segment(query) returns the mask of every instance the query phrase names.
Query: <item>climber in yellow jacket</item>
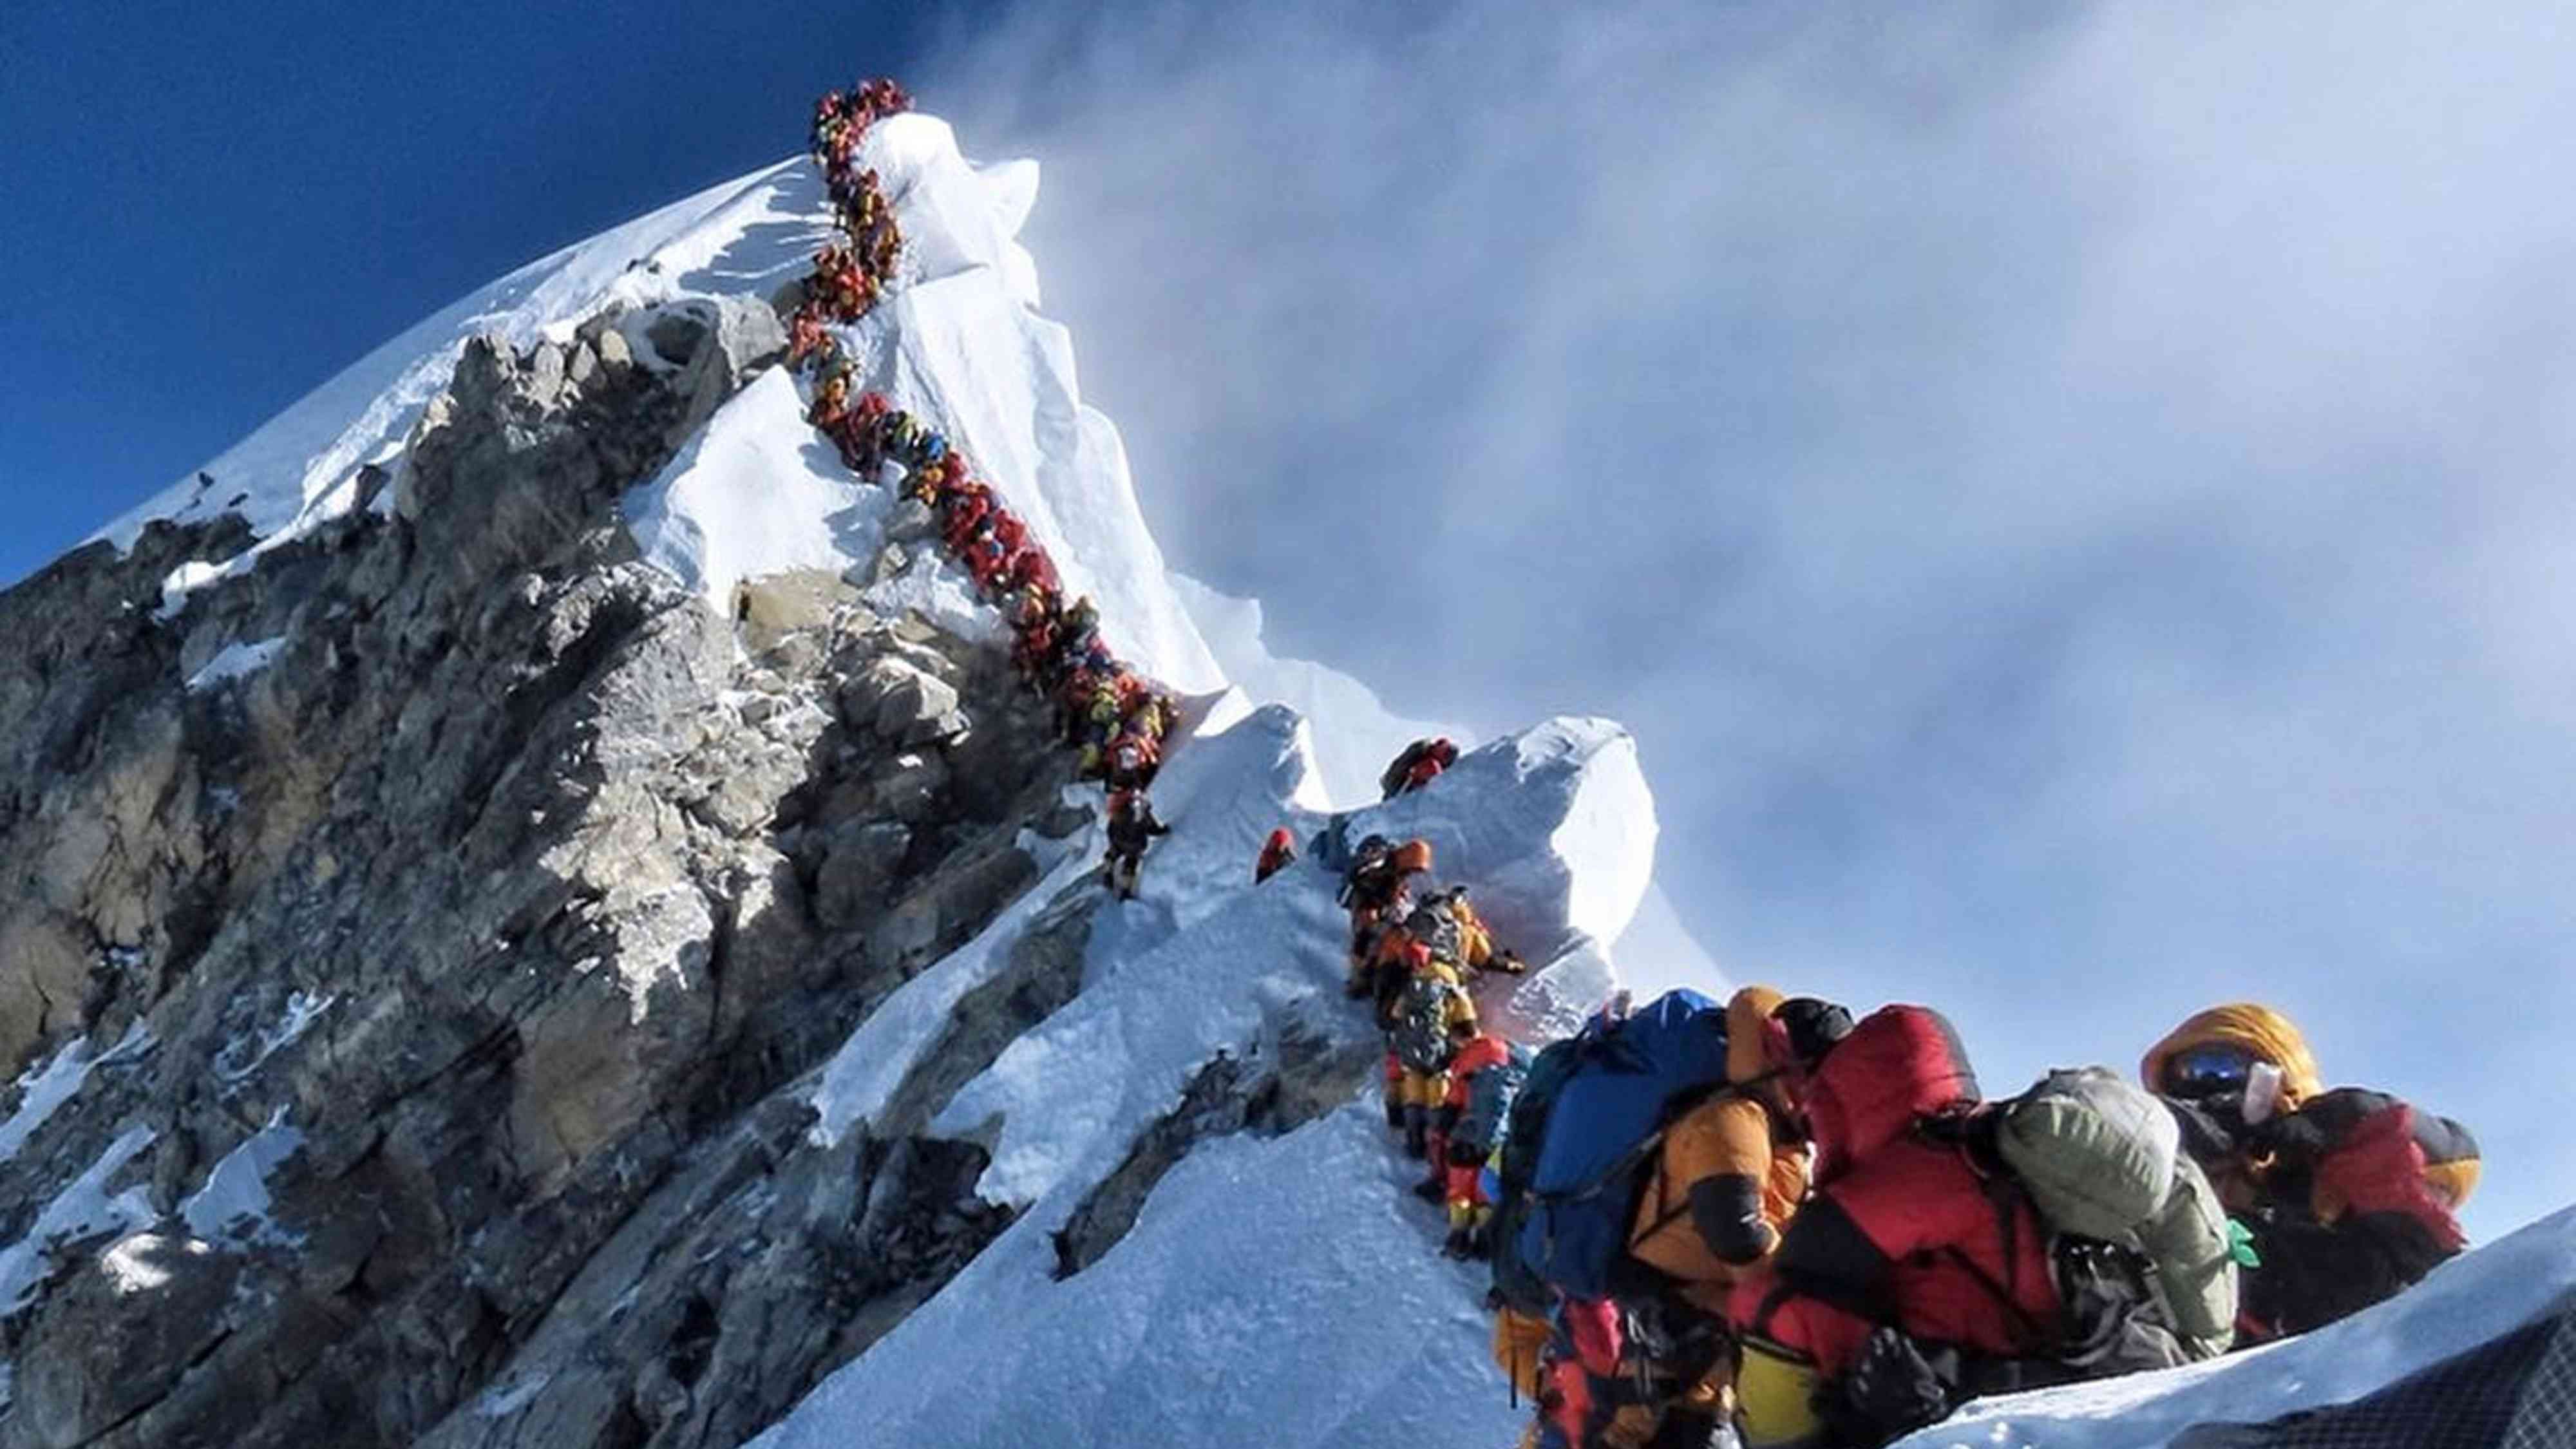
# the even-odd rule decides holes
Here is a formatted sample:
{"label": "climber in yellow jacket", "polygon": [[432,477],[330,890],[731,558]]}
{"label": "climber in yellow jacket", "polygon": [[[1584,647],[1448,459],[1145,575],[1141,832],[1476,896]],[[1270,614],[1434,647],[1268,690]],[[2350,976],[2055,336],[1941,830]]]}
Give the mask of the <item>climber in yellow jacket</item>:
{"label": "climber in yellow jacket", "polygon": [[1409,1156],[1440,1163],[1445,1155],[1445,1125],[1438,1122],[1449,1088],[1448,1071],[1457,1051],[1452,1029],[1475,1022],[1475,1006],[1464,986],[1461,968],[1417,940],[1403,948],[1410,973],[1393,1015],[1391,1041],[1401,1072],[1397,1096],[1404,1109],[1405,1150]]}
{"label": "climber in yellow jacket", "polygon": [[1673,1280],[1680,1297],[1703,1312],[1722,1318],[1735,1281],[1768,1257],[1808,1186],[1809,1151],[1792,1089],[1800,1053],[1817,1057],[1851,1027],[1843,1009],[1805,998],[1793,1004],[1768,985],[1739,989],[1728,1003],[1727,1087],[1684,1115],[1668,1129],[1633,1219],[1629,1255]]}

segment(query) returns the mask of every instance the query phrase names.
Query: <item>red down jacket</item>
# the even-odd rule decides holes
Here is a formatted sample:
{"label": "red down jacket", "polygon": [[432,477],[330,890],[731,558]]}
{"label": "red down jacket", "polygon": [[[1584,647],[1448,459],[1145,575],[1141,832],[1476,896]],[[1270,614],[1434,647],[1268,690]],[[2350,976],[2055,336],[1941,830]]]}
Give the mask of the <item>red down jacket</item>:
{"label": "red down jacket", "polygon": [[[1747,1350],[1787,1366],[1808,1386],[1834,1383],[1854,1364],[1876,1326],[1893,1326],[1915,1339],[2003,1357],[2030,1352],[2035,1325],[2054,1325],[2059,1311],[2041,1226],[2019,1195],[1997,1198],[1963,1143],[1917,1129],[1925,1119],[1965,1110],[1979,1100],[1978,1083],[1947,1020],[1926,1007],[1895,1005],[1869,1015],[1824,1059],[1809,1082],[1806,1104],[1818,1152],[1817,1191],[1789,1223],[1771,1267],[1738,1286],[1732,1305],[1735,1321],[1747,1325]],[[1804,1433],[1754,1423],[1748,1401],[1747,1443],[1801,1443]]]}

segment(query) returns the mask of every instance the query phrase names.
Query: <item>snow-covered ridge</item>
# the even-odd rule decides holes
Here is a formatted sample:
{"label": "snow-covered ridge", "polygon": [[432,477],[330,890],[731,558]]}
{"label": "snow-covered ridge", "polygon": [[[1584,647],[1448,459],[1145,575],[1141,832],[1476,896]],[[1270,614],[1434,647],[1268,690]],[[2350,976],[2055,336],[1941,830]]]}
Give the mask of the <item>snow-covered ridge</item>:
{"label": "snow-covered ridge", "polygon": [[206,464],[90,536],[126,549],[150,521],[199,522],[239,514],[264,543],[292,535],[350,507],[355,494],[344,486],[361,463],[389,459],[429,399],[446,386],[463,343],[474,335],[497,334],[524,348],[545,336],[566,336],[574,323],[613,302],[647,305],[694,293],[765,294],[795,276],[826,227],[819,182],[801,161],[791,159],[714,187],[542,258],[460,299],[375,349]]}

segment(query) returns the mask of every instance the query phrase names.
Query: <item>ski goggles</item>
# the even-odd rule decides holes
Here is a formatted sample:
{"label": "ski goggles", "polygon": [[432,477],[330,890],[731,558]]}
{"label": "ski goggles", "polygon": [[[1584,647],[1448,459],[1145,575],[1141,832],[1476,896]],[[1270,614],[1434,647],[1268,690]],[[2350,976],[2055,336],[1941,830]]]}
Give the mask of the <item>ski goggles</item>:
{"label": "ski goggles", "polygon": [[2169,1055],[2161,1069],[2159,1087],[2167,1095],[2188,1100],[2241,1092],[2246,1088],[2257,1057],[2249,1048],[2234,1043],[2209,1043],[2186,1048]]}

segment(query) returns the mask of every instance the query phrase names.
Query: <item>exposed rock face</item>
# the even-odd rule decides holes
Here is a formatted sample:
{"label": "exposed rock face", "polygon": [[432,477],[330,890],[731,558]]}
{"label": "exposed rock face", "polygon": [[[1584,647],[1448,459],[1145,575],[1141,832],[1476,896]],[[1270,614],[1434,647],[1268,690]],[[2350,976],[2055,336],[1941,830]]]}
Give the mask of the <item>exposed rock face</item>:
{"label": "exposed rock face", "polygon": [[866,613],[833,580],[769,580],[728,620],[635,561],[614,502],[780,348],[776,318],[756,302],[599,321],[525,353],[472,344],[387,478],[385,499],[165,601],[172,569],[242,553],[241,525],[151,526],[128,556],[90,547],[0,597],[0,993],[0,1063],[88,1073],[0,1167],[0,1341],[18,1373],[0,1445],[719,1445],[740,1442],[943,1283],[1009,1221],[973,1195],[982,1149],[910,1135],[966,1077],[1079,985],[1086,899],[1051,909],[904,1089],[883,1133],[817,1146],[797,1081],[898,983],[977,931],[1041,877],[1030,850],[1066,836],[1063,756],[999,650]]}

